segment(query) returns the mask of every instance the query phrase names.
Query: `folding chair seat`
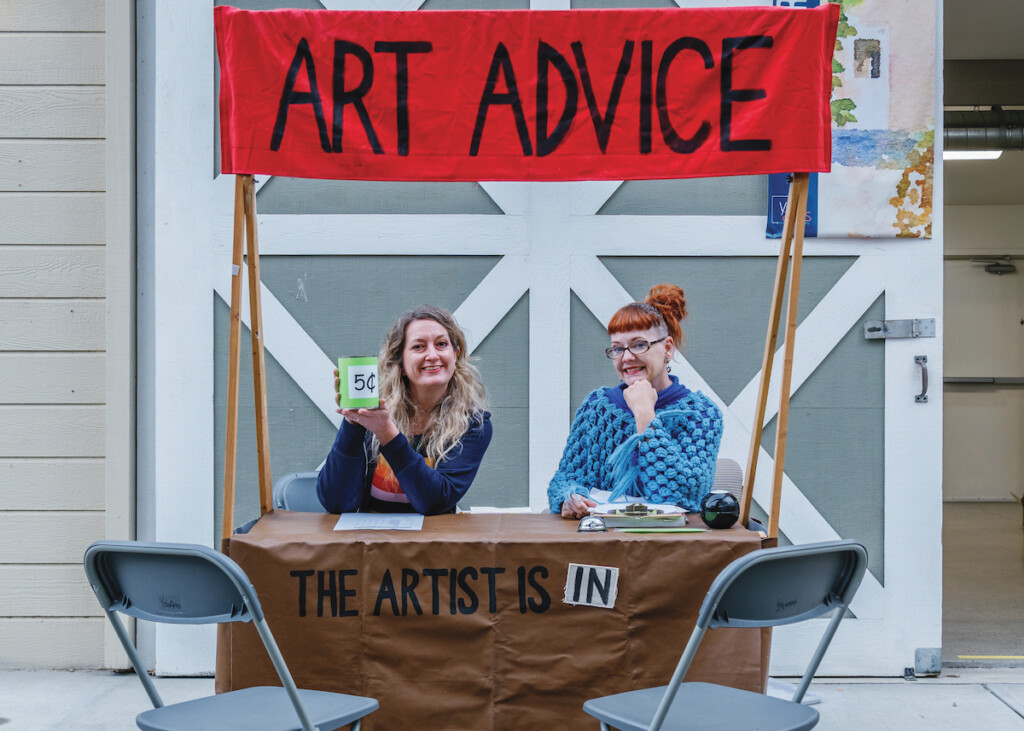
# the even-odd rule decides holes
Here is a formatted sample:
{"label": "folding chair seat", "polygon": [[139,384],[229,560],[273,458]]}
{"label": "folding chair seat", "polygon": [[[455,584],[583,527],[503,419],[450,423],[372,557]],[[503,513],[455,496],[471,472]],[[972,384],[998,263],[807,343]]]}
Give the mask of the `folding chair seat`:
{"label": "folding chair seat", "polygon": [[[268,626],[252,584],[237,563],[222,554],[200,545],[114,541],[102,541],[92,544],[85,553],[84,566],[90,584],[113,627],[154,707],[136,716],[137,726],[145,731],[227,731],[234,729],[253,731],[331,731],[351,723],[353,731],[358,731],[360,720],[380,706],[373,698],[297,688]],[[140,619],[175,624],[204,624],[228,622],[252,622],[272,661],[283,686],[254,687],[165,706],[140,659],[138,653],[117,612]]]}
{"label": "folding chair seat", "polygon": [[[603,731],[613,728],[622,731],[657,731],[661,729],[697,729],[704,731],[802,731],[813,728],[819,721],[819,711],[800,703],[862,579],[867,565],[867,550],[858,542],[846,540],[758,550],[733,561],[718,575],[708,591],[693,630],[668,686],[636,690],[586,701],[582,709],[599,720]],[[809,620],[829,613],[833,613],[791,701],[724,686],[699,682],[682,682],[707,628],[721,627],[770,627]]]}

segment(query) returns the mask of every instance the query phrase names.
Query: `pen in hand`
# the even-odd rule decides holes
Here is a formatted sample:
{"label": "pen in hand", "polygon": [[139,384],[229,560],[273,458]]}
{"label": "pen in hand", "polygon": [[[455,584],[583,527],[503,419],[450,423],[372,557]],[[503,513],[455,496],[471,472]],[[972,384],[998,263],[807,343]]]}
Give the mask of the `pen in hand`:
{"label": "pen in hand", "polygon": [[581,518],[585,516],[589,513],[589,508],[597,505],[597,503],[589,498],[575,493],[570,493],[563,503],[562,508],[562,517],[567,518]]}

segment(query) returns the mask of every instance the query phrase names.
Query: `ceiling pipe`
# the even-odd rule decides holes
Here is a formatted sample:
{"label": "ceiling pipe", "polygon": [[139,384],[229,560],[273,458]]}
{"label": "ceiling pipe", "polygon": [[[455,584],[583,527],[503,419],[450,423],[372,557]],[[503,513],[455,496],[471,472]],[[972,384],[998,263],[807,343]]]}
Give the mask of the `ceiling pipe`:
{"label": "ceiling pipe", "polygon": [[948,110],[944,112],[944,149],[954,151],[1009,150],[1024,150],[1024,110],[1004,110],[997,106],[990,110],[954,111]]}

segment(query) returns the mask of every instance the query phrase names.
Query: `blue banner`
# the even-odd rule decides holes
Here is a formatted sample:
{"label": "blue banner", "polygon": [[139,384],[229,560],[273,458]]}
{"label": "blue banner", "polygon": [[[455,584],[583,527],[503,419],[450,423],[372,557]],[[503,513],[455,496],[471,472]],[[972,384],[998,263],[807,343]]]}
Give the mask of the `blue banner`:
{"label": "blue banner", "polygon": [[[792,179],[792,174],[768,174],[768,212],[766,232],[766,238],[781,238],[783,229],[790,183]],[[816,237],[818,228],[818,173],[810,173],[804,235],[806,237]]]}

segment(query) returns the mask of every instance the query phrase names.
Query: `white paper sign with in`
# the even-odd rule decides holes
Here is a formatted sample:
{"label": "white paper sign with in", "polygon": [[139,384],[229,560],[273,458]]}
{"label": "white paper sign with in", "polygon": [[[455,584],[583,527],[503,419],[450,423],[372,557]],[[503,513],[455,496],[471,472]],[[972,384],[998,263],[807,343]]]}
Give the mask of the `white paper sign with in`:
{"label": "white paper sign with in", "polygon": [[613,608],[617,597],[617,584],[619,571],[617,567],[586,565],[570,563],[568,569],[563,602],[567,604],[589,606],[604,608]]}

